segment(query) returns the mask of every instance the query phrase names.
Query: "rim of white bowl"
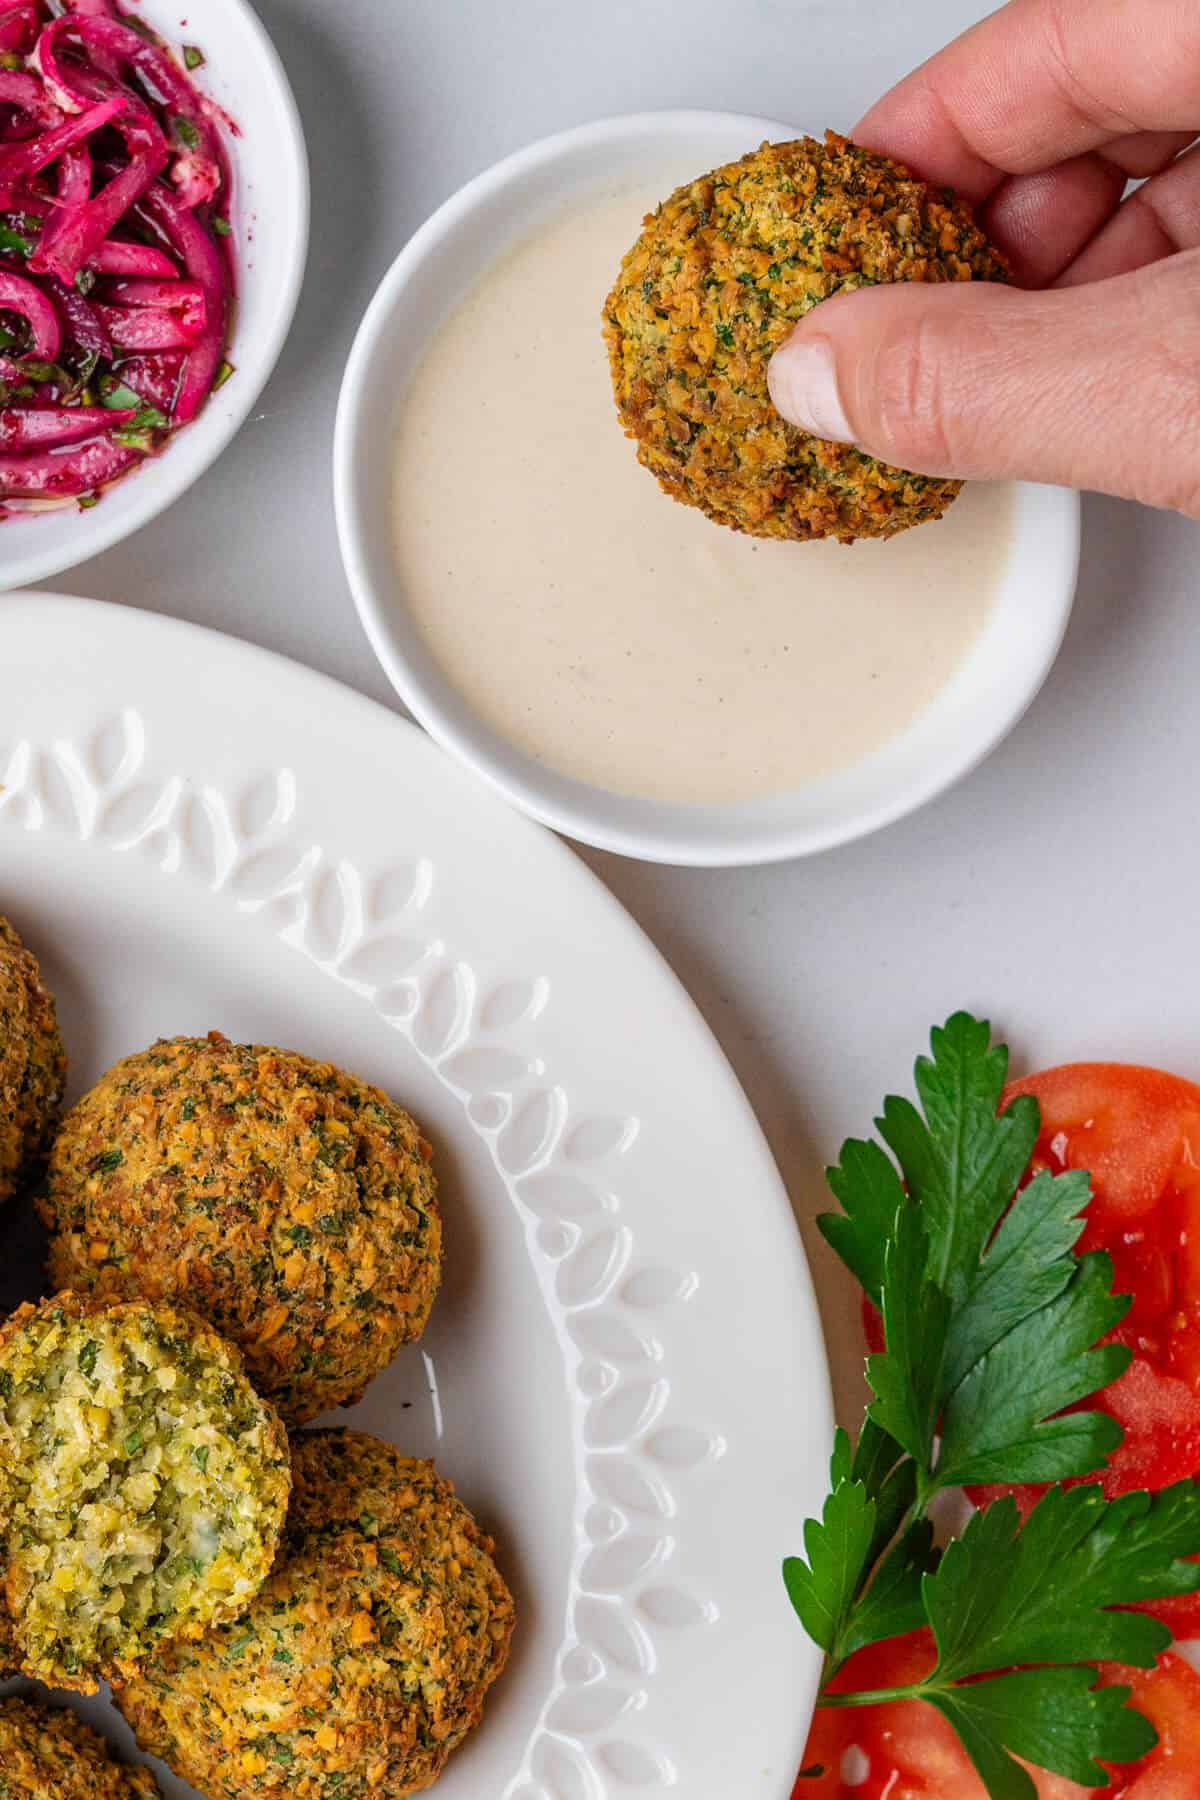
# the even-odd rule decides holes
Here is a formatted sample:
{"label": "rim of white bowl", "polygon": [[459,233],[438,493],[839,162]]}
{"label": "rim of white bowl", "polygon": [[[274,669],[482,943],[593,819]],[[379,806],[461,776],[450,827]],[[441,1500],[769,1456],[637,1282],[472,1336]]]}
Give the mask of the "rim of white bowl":
{"label": "rim of white bowl", "polygon": [[[102,506],[82,514],[63,508],[66,517],[87,521],[76,547],[68,547],[65,536],[51,549],[52,517],[42,521],[48,535],[47,549],[32,551],[12,562],[0,561],[0,591],[29,587],[91,559],[135,533],[172,505],[210,468],[241,429],[276,366],[294,319],[306,269],[310,229],[311,189],[307,147],[300,112],[286,69],[269,32],[248,0],[206,0],[238,16],[255,44],[264,76],[270,84],[285,132],[280,152],[291,168],[294,185],[293,229],[278,280],[273,286],[278,298],[261,359],[249,368],[239,363],[238,382],[229,384],[223,421],[202,451],[188,455],[190,425],[157,461],[136,471],[136,481],[128,488],[115,484],[132,497],[116,516]],[[235,170],[238,161],[236,143],[231,154]]]}
{"label": "rim of white bowl", "polygon": [[743,135],[746,145],[799,135],[795,126],[758,116],[694,109],[654,111],[604,117],[540,139],[495,163],[459,188],[420,226],[399,253],[368,306],[346,363],[337,412],[333,449],[335,513],[343,563],[361,621],[376,655],[402,701],[433,738],[531,817],[577,841],[632,858],[682,866],[723,867],[767,864],[819,853],[867,836],[912,813],[969,775],[1014,729],[1037,696],[1060,650],[1073,606],[1082,536],[1080,498],[1074,491],[1018,485],[1018,493],[1044,510],[1049,562],[1044,611],[1019,684],[987,730],[974,737],[964,734],[953,753],[934,761],[883,799],[847,810],[843,818],[818,825],[786,818],[787,793],[770,802],[711,807],[658,804],[588,785],[538,764],[476,722],[464,726],[415,668],[390,623],[387,596],[397,591],[398,577],[376,569],[364,520],[365,415],[379,350],[408,285],[460,225],[521,178],[582,148],[657,134],[664,143],[706,131]]}

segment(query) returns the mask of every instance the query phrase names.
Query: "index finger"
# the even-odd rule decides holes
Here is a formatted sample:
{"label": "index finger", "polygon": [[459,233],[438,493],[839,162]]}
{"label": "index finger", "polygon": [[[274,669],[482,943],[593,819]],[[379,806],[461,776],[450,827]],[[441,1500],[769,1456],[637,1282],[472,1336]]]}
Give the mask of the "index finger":
{"label": "index finger", "polygon": [[1007,175],[1040,171],[1130,135],[1148,131],[1194,132],[1200,124],[1200,7],[1192,0],[1011,0],[904,79],[867,113],[853,134],[858,141],[907,163],[926,179],[947,183],[977,204],[989,196]]}

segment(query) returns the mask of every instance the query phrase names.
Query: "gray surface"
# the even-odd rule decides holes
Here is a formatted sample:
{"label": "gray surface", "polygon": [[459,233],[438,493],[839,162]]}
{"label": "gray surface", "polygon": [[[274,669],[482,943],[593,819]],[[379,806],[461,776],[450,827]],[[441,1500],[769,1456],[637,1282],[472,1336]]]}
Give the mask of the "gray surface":
{"label": "gray surface", "polygon": [[[846,1130],[865,1128],[885,1084],[900,1081],[930,1022],[958,1003],[985,1008],[1006,1027],[1022,1063],[1082,1054],[1144,1057],[1200,1074],[1200,1012],[1194,970],[1200,863],[1195,834],[1200,715],[1193,697],[1200,527],[1108,501],[1089,501],[1078,613],[1055,675],[1018,734],[973,778],[920,816],[865,843],[811,862],[754,872],[669,871],[593,854],[587,858],[644,925],[685,979],[733,1061],[766,1127],[805,1224],[821,1203],[820,1165]],[[894,78],[986,9],[969,0],[764,0],[609,0],[259,0],[298,91],[314,175],[313,252],[295,331],[256,416],[218,466],[169,513],[123,546],[57,580],[55,586],[189,618],[279,650],[395,705],[358,625],[338,560],[330,500],[329,445],[340,371],[359,317],[393,255],[425,215],[467,177],[532,137],[607,113],[668,106],[711,106],[845,128]],[[853,1300],[817,1242],[813,1256],[844,1400],[855,1391]]]}

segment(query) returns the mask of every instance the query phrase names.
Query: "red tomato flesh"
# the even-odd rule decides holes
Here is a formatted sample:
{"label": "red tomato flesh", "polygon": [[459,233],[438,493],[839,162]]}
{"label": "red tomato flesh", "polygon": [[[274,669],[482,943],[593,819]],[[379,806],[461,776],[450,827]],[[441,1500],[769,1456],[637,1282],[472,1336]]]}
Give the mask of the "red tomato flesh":
{"label": "red tomato flesh", "polygon": [[[805,1756],[804,1768],[823,1766],[822,1776],[798,1779],[792,1800],[986,1800],[986,1792],[947,1720],[925,1702],[894,1702],[864,1709],[817,1709]],[[1150,1672],[1110,1666],[1101,1670],[1102,1681],[1130,1685],[1132,1704],[1149,1717],[1159,1733],[1159,1745],[1138,1763],[1124,1766],[1104,1789],[1086,1788],[1049,1772],[1031,1770],[1040,1800],[1196,1800],[1200,1792],[1200,1674],[1168,1652]],[[840,1674],[834,1686],[845,1690],[895,1686],[916,1681],[934,1665],[934,1651],[929,1633],[921,1632],[861,1651]]]}

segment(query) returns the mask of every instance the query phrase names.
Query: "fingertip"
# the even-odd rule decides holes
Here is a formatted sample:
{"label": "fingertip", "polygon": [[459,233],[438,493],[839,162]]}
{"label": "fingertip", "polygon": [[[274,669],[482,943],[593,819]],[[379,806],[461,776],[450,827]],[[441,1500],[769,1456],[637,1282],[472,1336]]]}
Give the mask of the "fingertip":
{"label": "fingertip", "polygon": [[829,339],[800,325],[777,350],[768,365],[767,378],[771,399],[778,412],[793,425],[809,434],[832,442],[849,443],[853,441],[853,433],[841,394],[835,357]]}

